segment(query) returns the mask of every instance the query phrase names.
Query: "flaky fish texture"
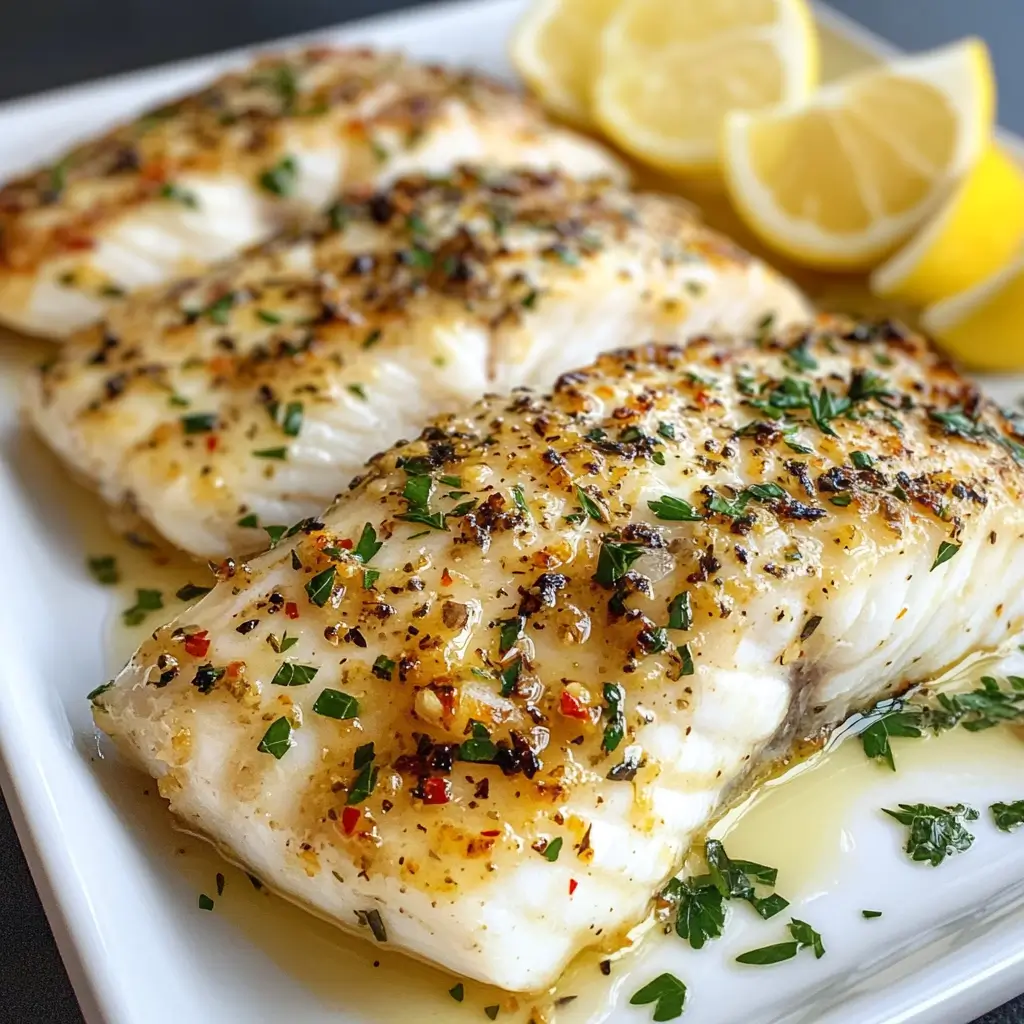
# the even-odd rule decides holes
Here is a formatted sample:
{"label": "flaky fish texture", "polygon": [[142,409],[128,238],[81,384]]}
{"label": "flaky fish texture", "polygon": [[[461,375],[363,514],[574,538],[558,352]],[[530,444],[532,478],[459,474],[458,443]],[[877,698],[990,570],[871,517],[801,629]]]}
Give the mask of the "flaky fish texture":
{"label": "flaky fish texture", "polygon": [[266,238],[289,223],[320,211],[343,187],[381,184],[409,172],[441,173],[466,160],[506,167],[561,168],[572,174],[626,176],[621,164],[599,145],[546,121],[538,107],[512,90],[478,74],[414,62],[398,54],[359,49],[318,48],[264,57],[194,94],[154,110],[67,153],[53,163],[0,189],[0,321],[28,333],[60,337],[99,318],[123,293],[192,273]]}
{"label": "flaky fish texture", "polygon": [[745,331],[769,317],[792,322],[808,310],[796,287],[699,223],[685,204],[673,198],[634,194],[610,185],[558,175],[509,172],[488,176],[464,169],[445,179],[407,178],[369,198],[336,206],[315,231],[278,240],[221,270],[120,304],[104,323],[73,338],[41,373],[29,398],[29,411],[45,439],[114,503],[126,503],[183,550],[213,558],[261,549],[274,529],[322,511],[372,454],[403,437],[415,437],[430,416],[463,408],[486,392],[528,384],[548,387],[558,374],[624,342],[675,341],[709,329]]}
{"label": "flaky fish texture", "polygon": [[702,338],[685,346],[626,349],[562,377],[553,394],[492,397],[378,457],[367,474],[320,519],[301,522],[272,550],[248,563],[225,563],[216,589],[145,643],[116,681],[93,697],[97,723],[157,780],[174,813],[276,889],[339,924],[453,971],[512,990],[542,990],[584,946],[614,947],[647,914],[652,896],[679,866],[693,837],[773,759],[822,735],[852,712],[997,646],[1024,626],[1024,519],[1021,429],[901,327],[821,318],[815,327],[742,343]]}

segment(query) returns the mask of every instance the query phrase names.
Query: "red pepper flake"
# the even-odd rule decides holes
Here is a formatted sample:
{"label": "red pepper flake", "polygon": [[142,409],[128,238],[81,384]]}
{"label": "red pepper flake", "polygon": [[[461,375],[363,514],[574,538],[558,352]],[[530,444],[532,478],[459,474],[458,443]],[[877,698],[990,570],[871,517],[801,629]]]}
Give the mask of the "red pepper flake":
{"label": "red pepper flake", "polygon": [[355,806],[346,806],[342,812],[341,825],[343,830],[346,835],[352,835],[360,821],[362,817],[362,813],[361,809]]}
{"label": "red pepper flake", "polygon": [[452,585],[453,579],[446,567],[443,571],[441,577],[441,584],[446,587]]}
{"label": "red pepper flake", "polygon": [[480,834],[485,837],[496,837],[500,835],[500,830],[487,830],[489,831],[484,831]]}
{"label": "red pepper flake", "polygon": [[589,719],[589,711],[567,690],[563,690],[560,699],[560,710],[562,714],[567,717],[585,721]]}
{"label": "red pepper flake", "polygon": [[217,449],[219,442],[218,436],[212,434],[207,436],[205,443],[207,451],[213,452]]}
{"label": "red pepper flake", "polygon": [[570,896],[572,896],[576,890],[578,886],[578,882],[574,879],[570,879],[569,884],[568,891]]}
{"label": "red pepper flake", "polygon": [[349,550],[353,549],[354,545],[353,540],[346,538],[342,538],[344,539],[339,540],[338,545],[341,549]]}
{"label": "red pepper flake", "polygon": [[436,777],[423,779],[421,786],[423,804],[432,805],[444,804],[450,801],[451,797],[450,783],[448,779]]}
{"label": "red pepper flake", "polygon": [[208,631],[202,631],[187,636],[184,643],[184,647],[188,654],[198,658],[206,657],[211,643],[208,637]]}
{"label": "red pepper flake", "polygon": [[297,619],[299,615],[298,605],[294,602],[290,601],[285,603],[285,614],[290,619]]}
{"label": "red pepper flake", "polygon": [[226,668],[226,677],[235,680],[241,679],[245,673],[246,663],[243,661],[233,661],[228,664]]}

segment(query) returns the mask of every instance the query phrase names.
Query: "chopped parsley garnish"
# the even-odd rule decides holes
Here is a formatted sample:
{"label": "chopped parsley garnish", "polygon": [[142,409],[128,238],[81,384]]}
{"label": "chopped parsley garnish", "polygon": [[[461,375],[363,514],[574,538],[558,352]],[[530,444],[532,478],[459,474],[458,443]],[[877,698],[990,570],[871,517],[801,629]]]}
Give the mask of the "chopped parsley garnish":
{"label": "chopped parsley garnish", "polygon": [[678,936],[688,941],[692,948],[701,949],[708,940],[720,937],[725,921],[725,905],[724,898],[715,885],[708,880],[708,875],[684,879],[672,878],[660,898],[676,905],[676,918],[675,929]]}
{"label": "chopped parsley garnish", "polygon": [[237,520],[236,526],[243,528],[259,528],[259,520],[257,514],[251,513]]}
{"label": "chopped parsley garnish", "polygon": [[181,601],[190,601],[203,596],[211,591],[212,587],[201,586],[189,582],[182,586],[175,594],[176,598]]}
{"label": "chopped parsley garnish", "polygon": [[625,725],[624,706],[626,697],[624,688],[620,684],[605,682],[603,686],[603,694],[606,706],[605,711],[607,718],[602,741],[602,749],[608,753],[613,752],[620,744],[625,734]]}
{"label": "chopped parsley garnish", "polygon": [[702,521],[703,516],[688,503],[684,500],[670,495],[664,495],[659,499],[648,501],[648,506],[655,514],[657,518],[669,521]]}
{"label": "chopped parsley garnish", "polygon": [[873,919],[878,918],[882,916],[882,912],[874,910],[862,910],[861,913],[863,918],[868,919]]}
{"label": "chopped parsley garnish", "polygon": [[960,726],[972,732],[982,731],[1002,723],[1024,721],[1024,677],[1008,676],[1009,688],[1001,688],[996,678],[985,676],[981,678],[981,688],[963,693],[940,693],[933,702],[908,704],[891,700],[882,701],[866,715],[870,723],[861,735],[867,756],[883,759],[892,766],[893,760],[887,741],[887,736],[920,737],[926,729],[938,733]]}
{"label": "chopped parsley garnish", "polygon": [[237,297],[234,291],[227,293],[215,300],[199,313],[204,315],[213,323],[223,327],[228,323],[230,312],[234,305]]}
{"label": "chopped parsley garnish", "polygon": [[692,626],[692,611],[690,593],[684,591],[674,596],[669,603],[669,619],[668,628],[678,630],[689,630]]}
{"label": "chopped parsley garnish", "polygon": [[264,190],[281,197],[287,197],[293,194],[297,183],[299,168],[296,159],[290,154],[281,159],[278,163],[262,172],[258,179],[260,185]]}
{"label": "chopped parsley garnish", "polygon": [[332,596],[337,572],[336,567],[332,565],[314,576],[306,583],[305,588],[309,601],[316,606],[323,607]]}
{"label": "chopped parsley garnish", "polygon": [[279,314],[269,310],[263,309],[256,309],[256,315],[259,320],[270,325],[280,325],[283,321],[283,317]]}
{"label": "chopped parsley garnish", "polygon": [[669,440],[676,440],[676,429],[674,424],[662,421],[658,423],[657,432],[660,436]]}
{"label": "chopped parsley garnish", "polygon": [[143,622],[149,612],[162,609],[163,605],[162,593],[158,590],[146,589],[136,589],[136,604],[123,612],[123,621],[126,626],[136,626]]}
{"label": "chopped parsley garnish", "polygon": [[372,744],[366,744],[357,749],[355,759],[358,773],[349,790],[346,800],[347,806],[353,806],[364,802],[374,791],[377,780],[378,770],[374,764],[374,753]]}
{"label": "chopped parsley garnish", "polygon": [[392,680],[396,662],[384,655],[379,655],[375,660],[372,666],[372,671],[373,675],[380,679],[387,681]]}
{"label": "chopped parsley garnish", "polygon": [[407,265],[421,269],[429,270],[433,267],[434,261],[434,254],[428,250],[418,245],[414,245],[409,249],[405,251],[404,258]]}
{"label": "chopped parsley garnish", "polygon": [[516,688],[520,674],[522,665],[522,661],[521,657],[517,657],[503,668],[500,673],[501,687],[501,696],[506,697],[511,696]]}
{"label": "chopped parsley garnish", "polygon": [[504,620],[499,620],[499,653],[503,655],[513,647],[522,635],[526,620],[524,616],[516,616],[516,617]]}
{"label": "chopped parsley garnish", "polygon": [[660,975],[636,992],[630,999],[630,1005],[640,1005],[655,1004],[653,1020],[659,1022],[672,1020],[682,1015],[687,993],[686,985],[672,974],[666,972]]}
{"label": "chopped parsley garnish", "polygon": [[628,572],[631,565],[641,557],[644,551],[643,547],[637,544],[617,541],[606,538],[602,542],[596,571],[593,578],[597,582],[606,587],[611,587],[623,576]]}
{"label": "chopped parsley garnish", "polygon": [[792,368],[798,372],[814,370],[818,368],[818,362],[810,354],[807,350],[807,341],[803,340],[787,352],[784,361],[788,363]]}
{"label": "chopped parsley garnish", "polygon": [[523,512],[527,519],[531,519],[531,514],[525,498],[523,490],[520,485],[513,485],[512,490],[513,499],[517,507]]}
{"label": "chopped parsley garnish", "polygon": [[272,419],[282,430],[286,435],[294,437],[300,434],[304,416],[304,406],[302,402],[296,401],[281,403],[275,401],[268,404],[267,409]]}
{"label": "chopped parsley garnish", "polygon": [[287,447],[277,447],[258,450],[252,452],[253,457],[276,460],[287,460]]}
{"label": "chopped parsley garnish", "polygon": [[500,1005],[495,1004],[484,1007],[484,1012],[489,1019],[495,1021],[500,1011]]}
{"label": "chopped parsley garnish", "polygon": [[284,653],[298,643],[298,637],[289,637],[286,630],[280,639],[274,634],[267,635],[267,641],[270,647],[277,653]]}
{"label": "chopped parsley garnish", "polygon": [[312,709],[314,713],[324,717],[340,720],[346,720],[356,718],[359,713],[359,705],[356,698],[339,690],[329,688],[325,688],[316,699]]}
{"label": "chopped parsley garnish", "polygon": [[358,382],[347,384],[347,390],[363,401],[366,401],[368,397],[365,385]]}
{"label": "chopped parsley garnish", "polygon": [[[271,547],[275,547],[286,534],[288,528],[282,525],[269,525],[264,528],[269,540]],[[294,566],[294,558],[293,560],[293,568]]]}
{"label": "chopped parsley garnish", "polygon": [[559,836],[549,841],[544,848],[541,855],[550,862],[555,862],[558,858],[563,845],[563,838]]}
{"label": "chopped parsley garnish", "polygon": [[811,948],[816,958],[820,959],[825,952],[821,937],[810,925],[797,919],[792,919],[788,927],[794,940],[772,945],[749,951],[736,957],[737,962],[750,965],[769,965],[793,959],[802,948]]}
{"label": "chopped parsley garnish", "polygon": [[382,547],[383,543],[378,541],[376,532],[373,526],[368,522],[364,525],[358,541],[353,551],[353,556],[365,564],[369,563]]}
{"label": "chopped parsley garnish", "polygon": [[688,676],[694,674],[694,665],[691,652],[688,644],[684,644],[677,647],[677,652],[681,660],[681,676]]}
{"label": "chopped parsley garnish", "polygon": [[212,911],[215,905],[214,900],[205,893],[200,893],[198,899],[198,903],[199,909],[206,911]]}
{"label": "chopped parsley garnish", "polygon": [[868,470],[874,468],[874,461],[872,457],[866,453],[861,451],[855,451],[851,453],[851,461],[854,467],[860,470]]}
{"label": "chopped parsley garnish", "polygon": [[160,197],[166,199],[177,202],[191,209],[197,209],[199,205],[198,197],[195,193],[172,182],[167,182],[161,188],[159,193]]}
{"label": "chopped parsley garnish", "polygon": [[381,574],[379,570],[373,569],[364,569],[362,584],[364,590],[372,590],[374,587]]}
{"label": "chopped parsley garnish", "polygon": [[305,685],[311,682],[318,672],[318,666],[303,665],[291,662],[285,662],[278,669],[271,681],[272,684],[287,687]]}
{"label": "chopped parsley garnish", "polygon": [[1009,803],[998,802],[990,805],[990,811],[997,827],[1002,831],[1010,832],[1024,824],[1024,799]]}
{"label": "chopped parsley garnish", "polygon": [[754,484],[746,488],[742,493],[744,495],[762,502],[777,500],[783,500],[788,498],[786,491],[780,486],[772,482],[766,483]]}
{"label": "chopped parsley garnish", "polygon": [[976,820],[979,816],[978,811],[964,804],[943,807],[921,804],[899,804],[900,811],[884,808],[882,811],[910,829],[905,850],[914,861],[926,861],[934,867],[942,863],[947,857],[966,851],[973,844],[974,836],[965,827],[965,823]]}
{"label": "chopped parsley garnish", "polygon": [[372,329],[362,343],[362,348],[367,349],[371,348],[381,340],[382,332],[380,329]]}
{"label": "chopped parsley garnish", "polygon": [[745,492],[741,492],[733,502],[714,492],[708,501],[708,508],[710,512],[718,513],[733,518],[738,518],[744,514],[749,497]]}
{"label": "chopped parsley garnish", "polygon": [[473,722],[471,736],[459,746],[459,758],[464,761],[471,762],[480,762],[484,763],[493,761],[497,755],[497,748],[491,739],[489,731],[482,723]]}
{"label": "chopped parsley garnish", "polygon": [[606,510],[578,484],[574,487],[577,500],[586,515],[591,519],[600,522],[608,522],[609,516]]}
{"label": "chopped parsley garnish", "polygon": [[[865,754],[870,758],[883,760],[895,772],[895,763],[889,740],[891,736],[918,738],[922,736],[921,724],[922,714],[915,709],[911,711],[893,710],[884,713],[879,717],[861,733],[860,737]],[[889,702],[890,706],[902,707],[896,702]]]}
{"label": "chopped parsley garnish", "polygon": [[271,724],[258,744],[257,751],[270,754],[278,760],[283,757],[291,745],[291,737],[292,727],[287,717],[281,717]]}
{"label": "chopped parsley garnish", "polygon": [[106,585],[116,584],[121,579],[115,556],[111,555],[93,556],[88,558],[87,563],[90,573],[100,583]]}
{"label": "chopped parsley garnish", "polygon": [[464,990],[464,984],[461,981],[448,990],[448,994],[457,1002],[463,1002],[465,993]]}
{"label": "chopped parsley garnish", "polygon": [[185,434],[194,434],[212,431],[216,428],[218,421],[218,415],[215,413],[196,413],[185,415],[180,418],[183,428]]}
{"label": "chopped parsley garnish", "polygon": [[407,511],[394,517],[399,520],[426,525],[434,530],[444,531],[448,529],[444,514],[440,512],[431,512],[429,508],[429,500],[433,490],[434,482],[430,476],[411,472],[407,469],[407,478],[402,497],[408,502]]}
{"label": "chopped parsley garnish", "polygon": [[934,561],[929,571],[932,571],[944,563],[950,560],[960,549],[962,545],[946,541],[940,543],[938,552]]}

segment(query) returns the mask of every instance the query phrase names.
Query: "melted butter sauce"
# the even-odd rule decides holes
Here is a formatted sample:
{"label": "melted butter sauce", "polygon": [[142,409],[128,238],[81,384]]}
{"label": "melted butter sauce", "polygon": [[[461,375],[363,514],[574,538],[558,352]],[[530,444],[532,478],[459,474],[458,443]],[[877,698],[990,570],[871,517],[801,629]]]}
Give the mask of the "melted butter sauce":
{"label": "melted butter sauce", "polygon": [[[380,1024],[484,1019],[484,1007],[499,1006],[498,1020],[512,1024],[598,1024],[650,978],[642,966],[654,948],[681,949],[679,939],[652,931],[636,950],[615,958],[608,976],[600,968],[606,955],[588,951],[571,964],[553,992],[537,998],[518,997],[466,981],[464,1002],[458,1003],[447,993],[458,979],[363,939],[352,936],[252,884],[244,872],[228,864],[204,841],[174,831],[152,782],[109,758],[103,744],[98,769],[149,840],[155,858],[169,864],[182,884],[173,896],[196,900],[197,928],[204,924],[197,897],[201,891],[215,900],[214,911],[237,931],[237,941],[250,944],[331,1009]],[[871,790],[879,777],[880,765],[866,759],[856,739],[841,743],[762,786],[752,798],[723,817],[712,830],[733,855],[779,867],[779,891],[794,899],[812,891],[826,896],[839,885],[843,862],[856,852],[854,835],[847,825],[849,808]],[[156,542],[130,543],[109,522],[109,513],[96,497],[68,481],[38,441],[25,439],[69,506],[81,535],[83,556],[115,555],[121,575],[112,596],[106,648],[108,672],[115,674],[154,627],[186,608],[173,594],[186,583],[212,584],[209,568]],[[900,766],[1011,779],[1024,776],[1024,741],[1009,728],[973,734],[959,729],[936,738],[893,741]],[[817,278],[770,258],[826,304],[869,311],[878,309],[859,280],[841,277]],[[688,192],[704,209],[708,221],[754,251],[764,254],[716,191],[694,186]],[[826,79],[864,66],[872,60],[851,41],[823,31],[822,56]],[[8,380],[45,356],[46,345],[21,341],[0,353],[0,369]],[[135,603],[136,588],[161,590],[164,607],[135,627],[124,625],[123,611]],[[640,180],[678,191],[678,183],[656,180],[646,171]],[[989,664],[972,666],[971,678],[994,668]],[[223,893],[217,894],[217,874],[224,876]]]}

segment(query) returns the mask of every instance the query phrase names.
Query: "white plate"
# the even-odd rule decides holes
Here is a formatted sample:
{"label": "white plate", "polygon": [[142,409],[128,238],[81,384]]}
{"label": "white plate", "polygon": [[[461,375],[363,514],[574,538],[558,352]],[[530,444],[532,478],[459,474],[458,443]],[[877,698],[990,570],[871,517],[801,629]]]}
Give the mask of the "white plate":
{"label": "white plate", "polygon": [[[358,943],[250,886],[245,877],[190,838],[176,834],[146,781],[117,763],[95,736],[84,696],[110,669],[109,622],[125,602],[94,584],[84,570],[84,556],[116,549],[95,499],[67,481],[65,472],[17,423],[18,374],[44,347],[21,342],[0,345],[0,611],[0,748],[6,773],[2,784],[86,1018],[108,1024],[332,1022],[336,1024],[484,1020],[480,1007],[500,999],[471,985],[461,1006],[445,994],[453,980],[368,944]],[[606,983],[590,960],[568,978],[561,992],[580,997],[559,1012],[558,1021],[649,1021],[651,1011],[625,1006],[633,992],[662,969],[673,970],[691,986],[687,1024],[854,1024],[967,1021],[1024,988],[1024,836],[1006,836],[979,821],[976,848],[935,870],[909,863],[899,849],[899,831],[876,810],[897,801],[987,803],[1024,797],[1024,749],[1006,736],[965,734],[942,742],[904,743],[898,753],[904,768],[895,776],[880,770],[851,746],[805,777],[778,789],[729,841],[736,853],[781,864],[780,888],[824,935],[829,954],[767,969],[738,968],[730,962],[739,950],[780,940],[784,927],[736,911],[724,939],[696,953],[674,939],[655,942],[616,967]],[[48,156],[75,138],[198,83],[240,56],[233,53],[0,106],[0,178]],[[376,19],[320,38],[360,40],[509,75],[504,43],[522,4],[516,0],[482,0]],[[854,31],[855,44],[833,56],[855,64],[876,41]],[[198,892],[214,894],[218,870],[226,882],[213,914],[198,909]],[[170,592],[181,569],[145,570]],[[149,556],[120,555],[136,581]],[[518,1014],[504,1004],[498,1021],[522,1020],[530,1007],[523,1003]],[[884,910],[881,920],[864,921],[864,908]],[[114,637],[122,655],[130,638]]]}

